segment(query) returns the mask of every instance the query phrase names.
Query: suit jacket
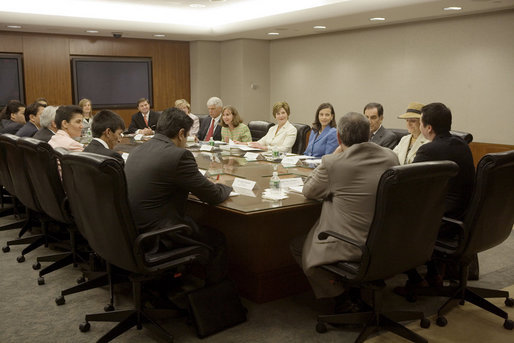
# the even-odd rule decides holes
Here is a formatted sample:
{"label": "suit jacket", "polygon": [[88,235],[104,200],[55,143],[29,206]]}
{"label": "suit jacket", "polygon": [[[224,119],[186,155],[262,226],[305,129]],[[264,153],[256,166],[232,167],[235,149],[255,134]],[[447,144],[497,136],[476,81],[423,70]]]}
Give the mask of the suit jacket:
{"label": "suit jacket", "polygon": [[353,239],[359,243],[365,243],[374,214],[376,194],[378,183],[383,172],[389,168],[399,164],[397,156],[393,151],[370,142],[365,142],[353,145],[341,153],[322,156],[322,162],[307,179],[303,188],[303,194],[309,199],[321,199],[323,203],[320,218],[307,235],[302,252],[302,265],[317,298],[333,297],[342,293],[344,289],[337,283],[331,283],[332,276],[316,266],[333,263],[339,261],[359,261],[362,255],[358,248],[330,237],[322,242],[318,238],[318,234],[323,231],[330,230],[337,232]]}
{"label": "suit jacket", "polygon": [[445,216],[457,219],[463,219],[473,191],[475,173],[472,155],[471,151],[467,143],[463,139],[453,136],[448,132],[437,135],[430,143],[422,145],[418,150],[414,162],[435,161],[448,160],[453,161],[459,165],[459,170],[458,174],[449,180],[448,191],[445,201]]}
{"label": "suit jacket", "polygon": [[[134,133],[139,129],[143,129],[147,127],[142,114],[140,113],[142,112],[138,112],[133,115],[132,114],[131,122],[128,129],[129,133]],[[153,130],[155,130],[159,117],[159,113],[152,110],[150,110],[148,120],[148,127],[149,127]]]}
{"label": "suit jacket", "polygon": [[17,136],[22,137],[33,137],[34,135],[38,130],[38,128],[32,122],[28,122],[20,128],[16,133]]}
{"label": "suit jacket", "polygon": [[94,139],[85,147],[84,152],[86,152],[95,153],[100,155],[109,156],[114,158],[120,162],[122,166],[126,163],[125,162],[121,155],[118,153],[105,147],[103,144],[99,142],[95,139]]}
{"label": "suit jacket", "polygon": [[[189,191],[201,200],[210,204],[217,204],[225,200],[230,195],[231,187],[221,184],[214,184],[200,173],[193,155],[190,151],[176,146],[169,138],[161,134],[156,135],[146,143],[134,149],[130,154],[125,166],[130,207],[137,227],[142,233],[180,223],[184,223],[191,226],[194,230],[198,230],[197,225],[185,215]],[[167,239],[161,236],[160,240]]]}
{"label": "suit jacket", "polygon": [[409,144],[412,136],[411,133],[407,135],[403,136],[397,146],[393,150],[398,156],[399,161],[401,165],[413,163],[414,159],[419,148],[422,145],[429,142],[421,133],[414,143],[410,151],[408,151]]}
{"label": "suit jacket", "polygon": [[16,133],[24,124],[18,123],[13,121],[9,119],[2,119],[2,126],[3,126],[0,130],[0,134],[6,133],[15,135]]}
{"label": "suit jacket", "polygon": [[275,149],[281,152],[290,153],[293,146],[296,140],[297,132],[298,132],[295,126],[288,121],[283,125],[283,126],[277,133],[278,125],[272,126],[268,131],[266,135],[256,142],[260,144],[268,147],[268,150]]}
{"label": "suit jacket", "polygon": [[324,155],[332,153],[339,145],[337,137],[337,129],[334,127],[327,127],[318,136],[316,131],[312,130],[310,134],[309,139],[308,145],[304,153],[306,155],[315,157],[320,158]]}
{"label": "suit jacket", "polygon": [[377,132],[371,137],[370,141],[387,148],[392,149],[396,146],[398,142],[398,138],[395,133],[381,126]]}
{"label": "suit jacket", "polygon": [[[198,139],[202,141],[204,140],[209,128],[211,123],[212,117],[209,115],[204,118],[200,119],[200,127],[198,133]],[[221,127],[220,122],[222,119],[220,114],[220,118],[213,132],[213,139],[217,141],[221,141]]]}
{"label": "suit jacket", "polygon": [[45,127],[41,127],[34,135],[33,138],[37,139],[42,141],[49,142],[49,141],[55,133],[49,129]]}

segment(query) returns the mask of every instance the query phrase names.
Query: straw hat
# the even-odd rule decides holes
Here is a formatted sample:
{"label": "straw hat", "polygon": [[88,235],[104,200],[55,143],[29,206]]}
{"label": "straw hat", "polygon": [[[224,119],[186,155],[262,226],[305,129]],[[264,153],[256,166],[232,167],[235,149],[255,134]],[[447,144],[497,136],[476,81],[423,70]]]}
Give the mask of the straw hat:
{"label": "straw hat", "polygon": [[424,105],[420,103],[416,102],[411,102],[408,106],[406,113],[399,115],[398,118],[402,119],[417,118],[417,119],[421,118],[421,110]]}

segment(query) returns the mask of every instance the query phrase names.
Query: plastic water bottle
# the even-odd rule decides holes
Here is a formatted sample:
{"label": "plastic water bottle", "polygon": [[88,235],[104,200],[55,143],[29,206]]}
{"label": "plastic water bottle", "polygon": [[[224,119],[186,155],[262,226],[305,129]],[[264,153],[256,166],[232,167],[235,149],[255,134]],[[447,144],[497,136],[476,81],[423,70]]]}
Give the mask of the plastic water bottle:
{"label": "plastic water bottle", "polygon": [[280,179],[278,176],[278,172],[274,171],[270,180],[270,191],[272,195],[280,195]]}
{"label": "plastic water bottle", "polygon": [[92,137],[92,132],[90,127],[88,127],[86,132],[86,136],[88,137]]}
{"label": "plastic water bottle", "polygon": [[272,148],[272,153],[273,159],[278,159],[280,158],[280,154],[279,150],[275,147]]}
{"label": "plastic water bottle", "polygon": [[211,136],[209,141],[209,145],[211,146],[215,146],[215,143],[213,137]]}

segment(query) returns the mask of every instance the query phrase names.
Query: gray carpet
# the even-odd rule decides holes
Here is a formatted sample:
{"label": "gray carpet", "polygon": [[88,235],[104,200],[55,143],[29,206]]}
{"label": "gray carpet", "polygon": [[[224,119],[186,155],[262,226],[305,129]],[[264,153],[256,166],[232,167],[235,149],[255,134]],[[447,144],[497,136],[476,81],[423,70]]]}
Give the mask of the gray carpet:
{"label": "gray carpet", "polygon": [[[83,320],[86,313],[101,312],[108,299],[108,288],[101,288],[67,296],[65,305],[57,306],[54,301],[62,289],[75,285],[75,280],[81,275],[80,271],[70,266],[49,274],[45,277],[46,285],[37,286],[37,272],[31,269],[36,257],[52,253],[50,249],[40,248],[28,254],[24,263],[17,263],[16,259],[24,246],[12,246],[10,253],[0,253],[0,300],[2,305],[0,311],[0,342],[94,342],[112,327],[114,323],[102,323],[92,322],[90,331],[86,333],[79,332],[78,326]],[[358,333],[358,329],[332,330],[322,335],[315,332],[316,315],[330,310],[332,304],[328,301],[316,301],[311,292],[301,294],[264,304],[256,304],[243,299],[244,304],[248,309],[248,322],[201,340],[197,338],[194,328],[188,325],[183,318],[165,321],[161,324],[175,335],[175,342],[197,342],[202,341],[207,343],[228,342],[353,342]],[[481,280],[472,284],[498,289],[514,285],[514,233],[501,245],[480,255]],[[389,292],[385,300],[385,304],[396,309],[420,309],[432,316],[445,299],[422,297],[413,305]],[[119,337],[115,342],[152,342],[156,338],[145,328],[140,331],[133,329]],[[494,338],[496,332],[502,330],[503,319],[493,317],[490,332],[491,342],[498,342]],[[130,308],[130,297],[118,293],[115,301],[117,310]],[[17,237],[18,230],[0,231],[0,243],[3,247],[6,241]],[[400,275],[388,281],[388,288],[403,284],[406,276]],[[449,323],[443,330],[455,330],[460,326]],[[10,219],[0,218],[0,225],[8,223]],[[396,336],[392,341],[403,341]],[[379,335],[376,340],[386,336]]]}

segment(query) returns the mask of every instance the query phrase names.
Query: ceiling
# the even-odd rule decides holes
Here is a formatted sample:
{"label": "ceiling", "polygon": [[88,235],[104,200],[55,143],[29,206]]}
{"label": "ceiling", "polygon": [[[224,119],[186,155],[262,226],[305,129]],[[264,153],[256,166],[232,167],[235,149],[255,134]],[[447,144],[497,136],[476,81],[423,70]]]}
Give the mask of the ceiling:
{"label": "ceiling", "polygon": [[[111,36],[116,33],[125,38],[136,38],[193,41],[198,40],[211,40],[218,41],[243,38],[269,40],[409,22],[514,9],[514,0],[197,0],[185,1],[149,0],[145,1],[129,0],[3,0],[0,6],[0,30],[97,36]],[[462,7],[459,11],[442,9],[452,6]],[[386,19],[379,21],[369,21],[378,16]],[[99,32],[88,33],[87,30],[95,30]],[[314,28],[314,26],[325,26],[326,28]],[[22,26],[17,28],[11,28],[7,26]]]}

